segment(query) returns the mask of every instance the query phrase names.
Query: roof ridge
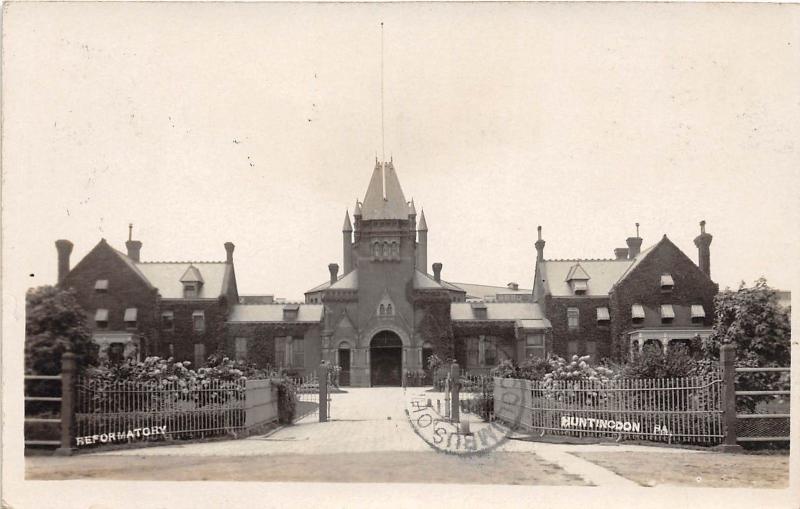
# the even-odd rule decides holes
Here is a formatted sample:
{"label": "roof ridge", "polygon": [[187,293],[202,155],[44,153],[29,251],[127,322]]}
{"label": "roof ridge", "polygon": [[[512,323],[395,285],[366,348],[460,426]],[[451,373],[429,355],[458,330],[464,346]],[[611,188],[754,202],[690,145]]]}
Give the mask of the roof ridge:
{"label": "roof ridge", "polygon": [[576,263],[591,261],[632,261],[629,259],[603,258],[558,258],[556,259],[544,259],[543,262],[578,262]]}
{"label": "roof ridge", "polygon": [[205,261],[201,261],[189,260],[185,261],[159,260],[155,260],[151,261],[145,261],[135,262],[138,264],[201,264],[226,264],[226,261],[210,261],[212,260]]}

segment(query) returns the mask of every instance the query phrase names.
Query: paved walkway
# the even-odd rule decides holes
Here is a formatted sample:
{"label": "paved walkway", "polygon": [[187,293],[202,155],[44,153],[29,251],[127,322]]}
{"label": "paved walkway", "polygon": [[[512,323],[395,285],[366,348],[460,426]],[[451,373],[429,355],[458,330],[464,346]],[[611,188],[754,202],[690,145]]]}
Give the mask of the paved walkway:
{"label": "paved walkway", "polygon": [[[345,394],[333,394],[331,406],[331,421],[319,424],[316,415],[305,417],[293,426],[284,427],[268,435],[251,437],[241,440],[188,444],[98,453],[91,456],[131,456],[144,457],[167,456],[191,457],[294,456],[308,456],[385,453],[423,453],[416,461],[434,455],[443,455],[435,451],[414,432],[406,414],[406,401],[414,397],[442,397],[419,388],[349,388]],[[606,452],[645,451],[655,452],[653,447],[626,445],[568,445],[530,442],[512,439],[504,443],[489,455],[504,456],[508,453],[527,453],[561,469],[567,474],[581,479],[590,484],[604,486],[636,486],[634,482],[569,453],[600,451]],[[693,454],[693,452],[679,449],[657,448],[659,452]],[[468,458],[457,460],[467,462]]]}

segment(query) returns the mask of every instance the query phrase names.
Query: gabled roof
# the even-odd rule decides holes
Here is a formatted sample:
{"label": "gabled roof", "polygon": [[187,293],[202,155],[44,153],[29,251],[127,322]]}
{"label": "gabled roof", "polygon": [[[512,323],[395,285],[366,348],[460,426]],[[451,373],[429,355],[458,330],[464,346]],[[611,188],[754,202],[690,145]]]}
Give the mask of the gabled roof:
{"label": "gabled roof", "polygon": [[[541,308],[538,303],[505,303],[490,302],[484,303],[486,310],[486,320],[515,321],[527,328],[546,328],[551,326],[550,322],[545,318]],[[475,303],[451,303],[450,307],[451,317],[452,321],[463,321],[478,320],[475,315],[473,305]]]}
{"label": "gabled roof", "polygon": [[291,323],[304,322],[309,323],[322,322],[324,305],[318,304],[289,304],[285,305],[281,304],[262,304],[260,305],[236,305],[232,306],[227,322],[232,323],[265,322],[285,322],[284,317],[284,307],[291,306],[297,307],[297,318],[286,323]]}
{"label": "gabled roof", "polygon": [[625,272],[620,276],[617,282],[621,281],[623,279],[635,269],[648,255],[654,251],[657,246],[667,239],[665,234],[658,243],[654,244],[646,249],[641,251],[632,261]]}
{"label": "gabled roof", "polygon": [[578,280],[589,280],[590,276],[586,273],[585,269],[581,266],[580,261],[571,267],[566,277],[565,281]]}
{"label": "gabled roof", "polygon": [[227,293],[227,287],[232,279],[228,273],[233,270],[233,265],[225,262],[145,262],[136,264],[138,269],[154,287],[158,289],[163,299],[180,299],[184,298],[183,278],[192,273],[191,268],[198,273],[189,277],[200,277],[203,284],[199,290],[197,298],[201,299],[208,298],[216,298]]}
{"label": "gabled roof", "polygon": [[327,281],[305,292],[306,294],[318,292],[327,289],[352,290],[358,289],[358,269],[354,269],[346,275],[340,276],[334,285],[331,285],[330,281]]}
{"label": "gabled roof", "polygon": [[391,161],[383,164],[376,163],[362,206],[362,216],[363,220],[384,219],[408,219],[408,206],[392,163]]}
{"label": "gabled roof", "polygon": [[632,260],[625,259],[621,260],[576,260],[546,260],[539,262],[540,276],[544,281],[536,282],[544,284],[545,292],[555,297],[573,296],[574,292],[568,283],[570,274],[575,272],[578,265],[587,275],[591,273],[591,282],[585,295],[590,296],[603,296],[608,295],[611,289],[631,264]]}

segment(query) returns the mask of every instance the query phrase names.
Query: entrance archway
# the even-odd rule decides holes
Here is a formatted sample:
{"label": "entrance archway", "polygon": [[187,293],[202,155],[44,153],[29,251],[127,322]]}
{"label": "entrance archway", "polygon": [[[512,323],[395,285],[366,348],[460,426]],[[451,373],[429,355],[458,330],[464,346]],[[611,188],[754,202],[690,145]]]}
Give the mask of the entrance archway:
{"label": "entrance archway", "polygon": [[371,386],[400,386],[402,382],[402,341],[398,335],[391,331],[384,330],[376,334],[372,339],[370,343],[370,378]]}

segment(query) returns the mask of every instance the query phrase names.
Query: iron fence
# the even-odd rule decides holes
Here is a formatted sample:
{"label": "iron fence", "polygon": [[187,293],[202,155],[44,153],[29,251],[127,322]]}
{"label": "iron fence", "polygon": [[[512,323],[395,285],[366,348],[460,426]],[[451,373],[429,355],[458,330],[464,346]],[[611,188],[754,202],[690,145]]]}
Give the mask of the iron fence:
{"label": "iron fence", "polygon": [[541,381],[515,380],[513,384],[499,378],[495,379],[495,411],[502,420],[511,421],[526,431],[555,435],[583,437],[588,436],[612,436],[660,441],[711,445],[720,443],[724,436],[722,420],[722,380],[717,374],[704,376],[679,378],[564,381]]}
{"label": "iron fence", "polygon": [[217,435],[223,435],[244,429],[245,424],[245,401],[246,387],[245,380],[200,380],[195,382],[162,380],[149,382],[111,381],[87,377],[79,377],[76,386],[75,438],[77,446],[167,437],[178,439],[202,438]]}
{"label": "iron fence", "polygon": [[459,382],[459,404],[462,412],[475,414],[485,421],[492,421],[495,419],[494,408],[494,378],[489,376],[472,374],[466,372],[462,370]]}

